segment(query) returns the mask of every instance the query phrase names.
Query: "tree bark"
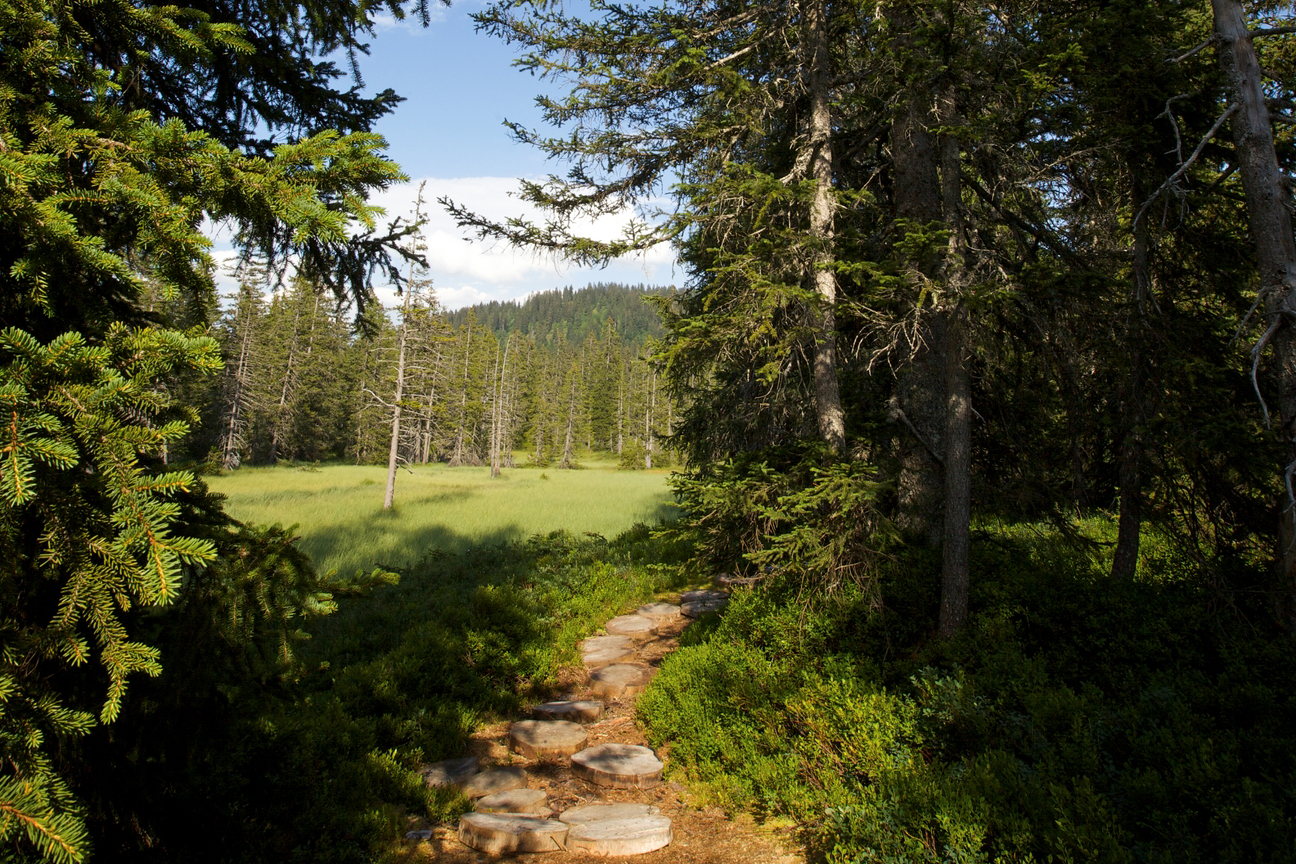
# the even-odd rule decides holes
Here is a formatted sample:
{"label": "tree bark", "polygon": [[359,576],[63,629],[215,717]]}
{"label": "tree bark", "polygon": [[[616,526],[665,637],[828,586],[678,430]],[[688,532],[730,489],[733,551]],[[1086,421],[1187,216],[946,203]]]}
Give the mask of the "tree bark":
{"label": "tree bark", "polygon": [[817,423],[820,435],[834,453],[840,452],[845,444],[844,416],[837,372],[835,306],[837,289],[835,272],[831,268],[834,258],[834,213],[830,97],[831,58],[829,48],[826,0],[807,0],[804,4],[804,42],[805,84],[810,102],[809,127],[802,147],[808,150],[809,174],[815,185],[810,211],[810,234],[813,248],[807,281],[812,285],[819,301],[811,310],[811,327],[814,334],[814,375]]}
{"label": "tree bark", "polygon": [[[911,534],[922,537],[932,546],[940,545],[943,533],[941,510],[944,480],[943,469],[937,455],[944,450],[943,431],[946,421],[943,351],[943,319],[917,309],[912,338],[897,346],[902,360],[896,376],[895,415],[908,421],[900,424],[898,447],[901,465],[897,483],[900,528]],[[942,196],[936,142],[927,128],[925,101],[911,98],[893,123],[891,139],[894,176],[895,218],[926,225],[942,218]]]}
{"label": "tree bark", "polygon": [[390,439],[386,486],[383,509],[388,511],[393,506],[400,434],[406,360],[406,349],[414,290],[407,286],[402,313],[402,323],[399,331],[395,388],[392,407],[391,435]]}
{"label": "tree bark", "polygon": [[[1142,481],[1143,443],[1141,438],[1144,359],[1142,345],[1150,259],[1150,232],[1146,220],[1140,220],[1134,227],[1130,304],[1125,336],[1130,366],[1122,414],[1118,475],[1119,492],[1118,536],[1111,569],[1112,578],[1131,579],[1136,575],[1141,538],[1142,510]],[[1136,178],[1132,185],[1134,191],[1132,204],[1136,211],[1141,206],[1144,195],[1143,185]]]}
{"label": "tree bark", "polygon": [[[1236,0],[1212,0],[1218,56],[1239,108],[1230,118],[1237,162],[1245,194],[1251,234],[1256,250],[1261,296],[1265,307],[1267,344],[1272,346],[1276,362],[1276,387],[1278,395],[1278,433],[1286,448],[1285,487],[1296,464],[1296,327],[1296,240],[1293,236],[1287,189],[1275,152],[1270,118],[1266,104],[1263,77],[1241,3]],[[1278,592],[1279,611],[1290,627],[1296,624],[1296,524],[1296,504],[1287,493],[1281,506]]]}

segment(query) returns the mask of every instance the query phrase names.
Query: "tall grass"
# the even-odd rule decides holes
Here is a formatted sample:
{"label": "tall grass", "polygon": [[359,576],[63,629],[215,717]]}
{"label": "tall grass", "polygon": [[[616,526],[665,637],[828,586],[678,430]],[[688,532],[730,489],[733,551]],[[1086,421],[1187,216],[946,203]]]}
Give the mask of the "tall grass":
{"label": "tall grass", "polygon": [[576,536],[588,533],[613,538],[637,523],[654,524],[677,513],[666,484],[667,471],[618,471],[610,463],[586,460],[584,470],[514,469],[493,480],[485,467],[418,466],[398,474],[394,509],[382,511],[386,469],[375,466],[330,465],[317,468],[283,467],[245,468],[208,479],[211,489],[227,496],[227,509],[235,518],[252,523],[298,525],[301,544],[323,574],[335,569],[344,576],[378,566],[406,568],[434,549],[458,554],[473,545],[506,543],[564,528]]}

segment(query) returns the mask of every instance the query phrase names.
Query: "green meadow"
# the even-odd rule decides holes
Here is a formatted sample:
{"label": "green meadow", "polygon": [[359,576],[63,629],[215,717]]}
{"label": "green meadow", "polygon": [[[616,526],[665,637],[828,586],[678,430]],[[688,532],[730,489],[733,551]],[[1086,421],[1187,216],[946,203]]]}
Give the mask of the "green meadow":
{"label": "green meadow", "polygon": [[638,523],[654,525],[678,512],[666,482],[669,470],[619,471],[611,461],[584,460],[580,469],[506,469],[501,477],[492,479],[486,467],[417,466],[398,472],[394,509],[382,511],[386,474],[385,467],[349,465],[246,467],[207,479],[212,490],[227,496],[227,510],[236,518],[250,523],[296,525],[301,544],[322,574],[334,570],[345,576],[377,566],[406,568],[434,549],[454,553],[474,545],[504,543],[563,529],[575,535],[592,534],[613,538]]}

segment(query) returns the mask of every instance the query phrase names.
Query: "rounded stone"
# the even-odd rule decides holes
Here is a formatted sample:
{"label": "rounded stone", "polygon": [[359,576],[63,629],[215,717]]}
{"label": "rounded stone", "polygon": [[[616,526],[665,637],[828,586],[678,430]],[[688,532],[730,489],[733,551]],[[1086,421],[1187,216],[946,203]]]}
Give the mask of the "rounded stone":
{"label": "rounded stone", "polygon": [[477,812],[492,813],[537,814],[548,816],[551,811],[546,794],[543,790],[522,788],[492,794],[479,799],[474,807]]}
{"label": "rounded stone", "polygon": [[510,749],[526,758],[539,759],[569,756],[583,748],[588,737],[585,729],[577,723],[566,721],[522,720],[513,723],[509,731]]}
{"label": "rounded stone", "polygon": [[679,605],[662,602],[656,602],[639,607],[636,611],[636,614],[641,616],[659,619],[672,619],[680,615],[681,611]]}
{"label": "rounded stone", "polygon": [[600,668],[632,657],[635,653],[633,649],[624,647],[589,649],[581,655],[584,665],[592,669]]}
{"label": "rounded stone", "polygon": [[664,766],[651,749],[637,745],[609,743],[585,749],[572,756],[571,763],[573,774],[594,784],[616,788],[651,788],[660,784]]}
{"label": "rounded stone", "polygon": [[650,804],[620,803],[618,804],[594,804],[568,809],[559,816],[559,820],[572,824],[580,824],[588,822],[631,819],[655,815],[660,812],[659,808]]}
{"label": "rounded stone", "polygon": [[727,602],[729,595],[728,591],[713,589],[698,589],[685,592],[681,595],[682,602],[713,601],[722,601]]}
{"label": "rounded stone", "polygon": [[590,689],[596,694],[611,699],[616,699],[636,695],[646,689],[654,671],[651,667],[641,664],[616,664],[595,670],[590,677]]}
{"label": "rounded stone", "polygon": [[532,707],[531,712],[534,718],[540,720],[567,720],[577,722],[592,722],[597,720],[602,716],[604,708],[604,702],[596,700],[567,700],[546,703]]}
{"label": "rounded stone", "polygon": [[606,648],[634,648],[635,642],[632,637],[623,635],[604,635],[589,637],[578,644],[582,651],[588,651]]}
{"label": "rounded stone", "polygon": [[606,623],[605,628],[609,634],[641,637],[653,634],[657,628],[657,622],[652,619],[639,615],[625,615],[611,619]]}
{"label": "rounded stone", "polygon": [[479,798],[490,794],[527,787],[528,777],[525,770],[519,767],[498,767],[476,774],[459,784],[462,794],[469,798]]}
{"label": "rounded stone", "polygon": [[456,759],[444,760],[423,766],[418,770],[426,785],[430,787],[457,786],[479,772],[480,766],[477,757],[465,757]]}
{"label": "rounded stone", "polygon": [[512,814],[468,813],[460,819],[458,835],[460,842],[469,847],[490,854],[500,854],[512,852],[533,852],[566,851],[566,838],[571,826],[558,821]]}
{"label": "rounded stone", "polygon": [[571,851],[598,857],[627,856],[647,853],[668,846],[673,838],[671,820],[666,816],[652,815],[635,818],[597,821],[574,825],[567,836],[566,848]]}
{"label": "rounded stone", "polygon": [[727,606],[728,600],[727,596],[720,598],[703,599],[684,602],[681,606],[681,611],[684,616],[691,618],[698,618],[707,613],[717,611]]}

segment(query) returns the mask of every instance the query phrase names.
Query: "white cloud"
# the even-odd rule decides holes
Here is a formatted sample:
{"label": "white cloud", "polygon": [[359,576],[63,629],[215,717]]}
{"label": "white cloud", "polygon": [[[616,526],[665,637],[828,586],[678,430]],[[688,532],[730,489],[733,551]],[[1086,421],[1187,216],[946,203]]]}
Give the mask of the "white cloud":
{"label": "white cloud", "polygon": [[[497,242],[465,240],[465,233],[436,201],[444,196],[486,217],[499,220],[515,215],[540,220],[540,215],[511,195],[519,185],[515,178],[498,177],[426,178],[424,193],[426,255],[434,288],[442,307],[451,310],[489,300],[520,300],[531,294],[569,285],[580,287],[592,282],[668,284],[674,280],[674,251],[665,243],[638,255],[625,257],[602,268],[576,267],[550,257],[508,247]],[[398,216],[411,217],[421,179],[395,186],[373,196],[372,202],[387,210],[380,225]],[[227,266],[237,258],[230,245],[229,232],[219,226],[207,225],[204,232],[216,242],[212,254],[218,264],[217,287],[222,296],[231,296],[238,290],[235,281],[225,273]],[[630,213],[604,217],[578,227],[582,232],[596,239],[609,240],[618,237],[630,218]],[[399,303],[393,288],[382,284],[375,289],[379,299],[388,309]]]}

